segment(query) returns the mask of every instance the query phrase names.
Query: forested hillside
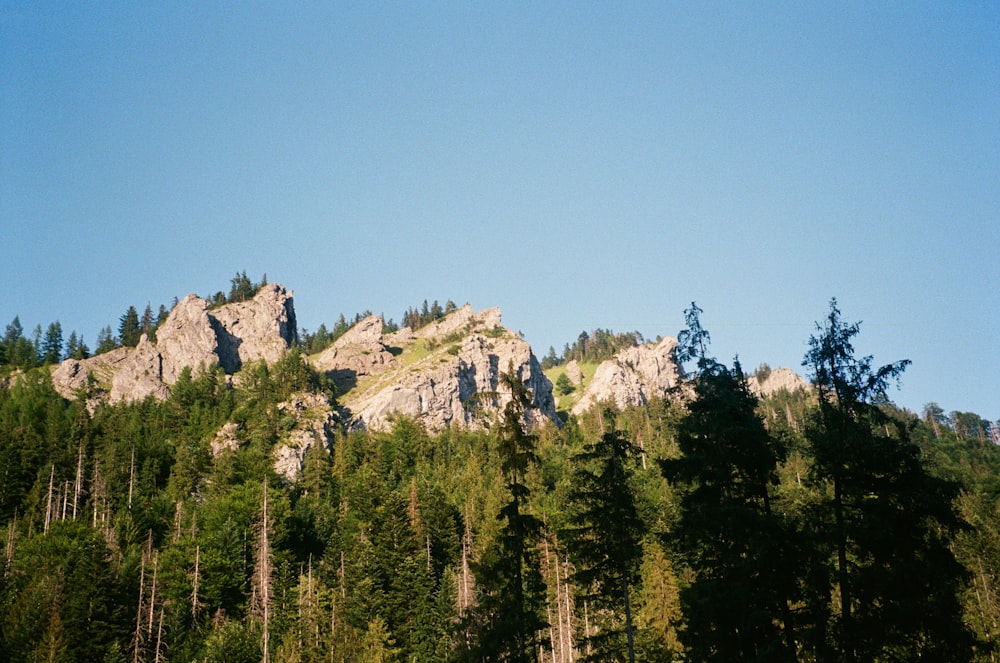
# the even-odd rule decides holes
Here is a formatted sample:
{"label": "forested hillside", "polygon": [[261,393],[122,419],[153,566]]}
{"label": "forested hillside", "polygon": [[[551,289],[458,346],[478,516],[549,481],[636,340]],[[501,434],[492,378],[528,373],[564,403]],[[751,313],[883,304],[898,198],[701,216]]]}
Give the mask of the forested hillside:
{"label": "forested hillside", "polygon": [[[945,414],[933,403],[921,417],[894,407],[887,398],[906,361],[881,365],[853,353],[852,341],[861,329],[843,320],[835,302],[817,327],[803,363],[813,386],[757,399],[740,368],[714,359],[696,307],[690,308],[676,351],[687,370],[685,383],[640,408],[599,407],[538,428],[527,427],[525,383],[508,371],[497,386],[511,397],[487,428],[429,433],[418,421],[398,416],[388,432],[351,431],[333,422],[309,449],[295,481],[275,470],[275,447],[303,416],[294,405],[312,399],[335,404],[339,396],[330,377],[313,369],[305,352],[324,348],[327,333],[307,337],[275,363],[254,362],[230,377],[220,369],[184,370],[163,401],[96,403],[59,396],[40,351],[22,336],[7,344],[0,393],[0,661],[908,661],[992,661],[1000,616],[1000,449],[988,438],[989,423],[970,413]],[[583,340],[557,360],[595,359]],[[602,333],[609,347],[630,347],[636,338]],[[412,308],[403,320],[426,325],[425,315]]]}

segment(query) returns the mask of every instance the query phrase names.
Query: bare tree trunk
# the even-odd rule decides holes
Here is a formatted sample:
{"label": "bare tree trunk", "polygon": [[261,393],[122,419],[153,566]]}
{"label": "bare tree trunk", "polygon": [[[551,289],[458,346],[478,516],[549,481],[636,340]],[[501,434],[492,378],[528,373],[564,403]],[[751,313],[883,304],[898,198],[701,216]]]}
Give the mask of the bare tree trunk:
{"label": "bare tree trunk", "polygon": [[180,500],[177,500],[175,507],[175,529],[173,539],[173,543],[180,541],[181,531],[181,527],[183,515],[183,508]]}
{"label": "bare tree trunk", "polygon": [[43,533],[48,531],[52,517],[52,500],[54,477],[54,465],[52,465],[50,471],[50,479],[47,496],[47,505],[43,528]]}
{"label": "bare tree trunk", "polygon": [[129,483],[128,502],[128,508],[131,512],[132,507],[134,484],[134,472],[135,450],[134,445],[131,452],[130,471]]}
{"label": "bare tree trunk", "polygon": [[78,462],[75,480],[74,483],[74,493],[72,517],[75,521],[77,517],[77,510],[80,496],[82,492],[83,476],[82,478],[83,462],[83,451],[84,453],[83,442],[80,443],[78,455]]}
{"label": "bare tree trunk", "polygon": [[573,663],[574,659],[574,647],[572,617],[573,613],[573,607],[571,601],[570,586],[568,580],[571,577],[571,569],[567,568],[569,564],[568,561],[564,563],[563,572],[563,576],[568,581],[563,586],[563,590],[565,599],[566,615],[566,647],[567,655],[566,659],[569,663]]}
{"label": "bare tree trunk", "polygon": [[262,513],[255,553],[256,561],[256,566],[254,574],[254,585],[257,613],[262,626],[262,663],[269,663],[269,637],[270,615],[272,595],[272,577],[268,505],[268,484],[265,476],[262,498]]}
{"label": "bare tree trunk", "polygon": [[67,515],[67,510],[69,506],[68,502],[69,498],[70,486],[67,480],[64,484],[62,491],[62,504],[61,511],[60,520],[65,520]]}
{"label": "bare tree trunk", "polygon": [[145,551],[141,558],[139,594],[136,618],[136,628],[133,643],[133,662],[138,663],[140,660],[140,656],[142,648],[142,632],[144,597],[145,574],[146,556]]}
{"label": "bare tree trunk", "polygon": [[5,578],[9,575],[10,570],[14,556],[14,550],[16,539],[17,517],[17,511],[15,510],[14,516],[8,527],[8,533],[5,551],[4,570],[3,574]]}
{"label": "bare tree trunk", "polygon": [[154,658],[154,663],[161,663],[162,659],[161,654],[164,611],[161,607],[158,627]]}
{"label": "bare tree trunk", "polygon": [[152,634],[156,603],[155,604],[158,585],[158,553],[155,553],[152,558],[153,566],[153,574],[152,585],[150,595],[150,602],[148,614],[148,618],[147,637],[151,638]]}

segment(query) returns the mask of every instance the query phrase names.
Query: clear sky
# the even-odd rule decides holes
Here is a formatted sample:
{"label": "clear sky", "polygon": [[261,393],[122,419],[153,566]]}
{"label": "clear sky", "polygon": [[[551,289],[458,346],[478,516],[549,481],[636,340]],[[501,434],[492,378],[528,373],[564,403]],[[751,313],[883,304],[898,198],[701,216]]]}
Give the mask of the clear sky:
{"label": "clear sky", "polygon": [[995,2],[362,2],[358,3],[168,2],[0,2],[0,327],[19,315],[26,330],[56,320],[94,347],[99,328],[117,321],[128,306],[169,304],[174,296],[227,290],[236,271],[293,288],[300,326],[310,329],[368,309],[399,321],[406,307],[435,299],[503,309],[505,325],[522,332],[540,356],[591,329],[638,330],[649,338],[678,333],[686,305],[698,301],[717,357],[800,369],[808,338],[835,295],[847,321],[864,321],[856,349],[882,363],[912,359],[895,401],[917,412],[926,402],[1000,419],[1000,6]]}

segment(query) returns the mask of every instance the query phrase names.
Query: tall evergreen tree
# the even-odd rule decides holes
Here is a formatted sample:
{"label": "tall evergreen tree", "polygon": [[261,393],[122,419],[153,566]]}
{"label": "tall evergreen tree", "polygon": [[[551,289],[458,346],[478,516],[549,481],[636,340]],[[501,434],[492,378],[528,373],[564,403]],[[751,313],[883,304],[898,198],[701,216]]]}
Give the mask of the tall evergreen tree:
{"label": "tall evergreen tree", "polygon": [[782,447],[771,438],[756,411],[757,399],[749,392],[738,361],[731,370],[707,355],[708,332],[701,327],[699,308],[694,303],[685,313],[688,327],[678,335],[678,358],[698,360],[693,379],[694,393],[677,431],[680,458],[660,460],[662,472],[680,494],[680,519],[674,534],[679,551],[694,572],[694,580],[680,591],[686,626],[680,635],[694,661],[793,661],[796,649],[789,605],[794,597],[794,576],[788,560],[788,533],[772,506],[777,464],[785,456]]}
{"label": "tall evergreen tree", "polygon": [[42,363],[57,363],[62,359],[63,347],[63,337],[61,325],[58,320],[48,325],[41,348]]}
{"label": "tall evergreen tree", "polygon": [[502,522],[495,547],[485,553],[482,561],[477,567],[477,583],[483,594],[477,610],[480,627],[478,642],[480,658],[486,661],[505,661],[524,663],[533,661],[538,633],[547,625],[543,615],[546,592],[539,565],[538,544],[541,538],[542,522],[526,510],[530,491],[525,482],[529,467],[537,462],[536,436],[525,430],[524,413],[530,402],[530,394],[511,364],[500,377],[501,385],[511,392],[511,400],[505,405],[498,431],[498,448],[505,486],[510,499],[501,508],[497,518]]}
{"label": "tall evergreen tree", "polygon": [[[631,599],[633,585],[638,577],[643,554],[642,540],[645,534],[645,527],[639,516],[631,483],[635,460],[640,452],[614,424],[614,413],[608,410],[603,417],[611,429],[604,433],[598,441],[590,444],[574,460],[573,488],[570,494],[570,510],[571,528],[565,532],[565,539],[576,568],[575,580],[583,590],[587,603],[605,617],[603,627],[592,637],[588,648],[592,653],[588,660],[611,661],[627,660],[631,663],[635,662],[635,649]],[[620,642],[624,633],[625,643]]]}
{"label": "tall evergreen tree", "polygon": [[[879,404],[885,402],[888,386],[897,380],[910,362],[905,360],[873,369],[872,356],[856,357],[852,343],[861,325],[844,323],[835,299],[831,301],[828,315],[811,340],[803,365],[807,367],[818,397],[818,413],[807,433],[814,455],[813,477],[822,485],[828,486],[826,540],[835,563],[826,575],[834,580],[829,593],[835,601],[835,622],[830,632],[831,656],[843,661],[884,661],[909,660],[970,661],[974,640],[962,620],[958,595],[963,583],[963,572],[948,544],[962,525],[952,503],[958,492],[957,484],[930,476],[923,464],[918,447],[909,440],[907,426],[887,415]],[[822,571],[809,574],[811,578],[825,577]]]}
{"label": "tall evergreen tree", "polygon": [[116,349],[119,345],[118,340],[114,337],[110,326],[106,326],[98,332],[95,354],[101,354]]}
{"label": "tall evergreen tree", "polygon": [[142,331],[140,325],[139,317],[136,308],[130,305],[126,313],[121,316],[120,320],[118,337],[122,346],[131,347],[135,347],[138,343]]}

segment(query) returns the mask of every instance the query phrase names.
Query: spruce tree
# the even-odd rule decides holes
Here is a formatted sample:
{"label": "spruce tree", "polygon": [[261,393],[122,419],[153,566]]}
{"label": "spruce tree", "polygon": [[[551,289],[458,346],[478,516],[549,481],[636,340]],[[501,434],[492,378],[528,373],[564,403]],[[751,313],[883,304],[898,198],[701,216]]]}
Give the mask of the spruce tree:
{"label": "spruce tree", "polygon": [[584,593],[584,600],[606,617],[603,626],[588,644],[592,655],[588,660],[602,661],[621,660],[635,661],[634,633],[631,607],[633,586],[638,577],[643,553],[642,542],[646,529],[639,516],[631,481],[639,449],[628,440],[623,432],[614,428],[614,414],[607,410],[603,417],[611,428],[598,441],[590,444],[574,459],[573,488],[570,494],[570,511],[571,527],[564,533],[569,551],[576,567],[575,580]]}
{"label": "spruce tree", "polygon": [[873,369],[872,356],[856,357],[852,342],[860,330],[860,323],[845,324],[834,298],[824,323],[819,322],[802,365],[807,367],[818,398],[818,411],[807,433],[814,454],[813,479],[826,489],[826,519],[817,544],[828,547],[834,568],[815,570],[809,578],[833,578],[827,594],[834,600],[834,619],[826,644],[834,658],[848,662],[910,660],[969,661],[974,640],[963,622],[958,596],[963,587],[965,570],[956,562],[949,543],[963,525],[953,505],[959,487],[956,483],[933,477],[924,466],[918,447],[909,440],[909,429],[880,407],[892,382],[897,381],[910,361],[904,360]]}
{"label": "spruce tree", "polygon": [[130,306],[126,312],[120,319],[119,332],[118,336],[122,346],[131,347],[135,347],[138,343],[142,331],[140,325],[139,317],[135,306]]}
{"label": "spruce tree", "polygon": [[508,500],[501,508],[497,517],[501,525],[494,547],[484,553],[482,562],[476,566],[477,583],[483,592],[478,608],[479,631],[477,660],[525,663],[533,661],[538,633],[547,625],[543,615],[546,591],[540,570],[538,547],[542,532],[542,521],[528,512],[527,505],[530,491],[526,483],[526,475],[530,466],[537,463],[536,436],[525,430],[524,412],[530,404],[530,394],[511,364],[500,377],[500,383],[511,392],[511,400],[505,405],[498,431],[498,449]]}
{"label": "spruce tree", "polygon": [[778,463],[784,458],[784,450],[768,433],[756,410],[757,399],[750,393],[738,362],[730,369],[707,355],[709,333],[701,327],[699,308],[693,304],[685,313],[688,327],[678,335],[678,358],[698,361],[692,382],[695,391],[677,431],[680,458],[660,460],[662,472],[680,495],[680,519],[672,535],[682,557],[692,569],[693,581],[682,588],[680,597],[686,624],[681,637],[693,661],[793,661],[796,651],[790,605],[795,595],[793,570],[789,557],[789,532],[773,508]]}

